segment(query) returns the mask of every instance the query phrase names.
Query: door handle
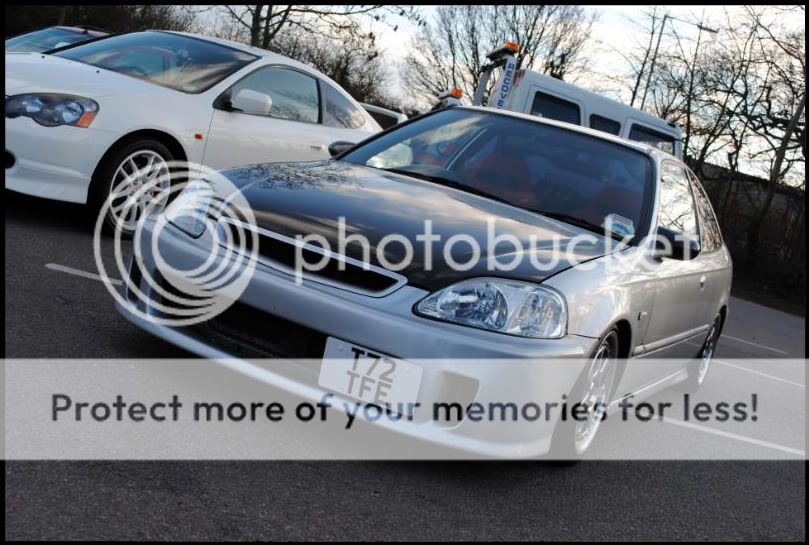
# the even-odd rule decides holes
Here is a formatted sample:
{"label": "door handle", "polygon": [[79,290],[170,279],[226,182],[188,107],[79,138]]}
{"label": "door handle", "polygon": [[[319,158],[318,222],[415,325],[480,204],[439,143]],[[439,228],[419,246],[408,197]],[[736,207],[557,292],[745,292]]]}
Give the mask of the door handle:
{"label": "door handle", "polygon": [[326,146],[322,144],[310,144],[310,148],[317,150],[325,150],[326,148]]}
{"label": "door handle", "polygon": [[699,282],[699,287],[701,291],[704,290],[706,282],[706,278],[704,275],[700,277]]}

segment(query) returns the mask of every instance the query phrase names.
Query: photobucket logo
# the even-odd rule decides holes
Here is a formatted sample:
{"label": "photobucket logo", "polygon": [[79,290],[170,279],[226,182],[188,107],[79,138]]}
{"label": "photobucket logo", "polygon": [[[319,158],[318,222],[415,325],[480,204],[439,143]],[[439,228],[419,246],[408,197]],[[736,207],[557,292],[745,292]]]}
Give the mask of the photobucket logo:
{"label": "photobucket logo", "polygon": [[620,240],[610,237],[601,237],[593,233],[581,233],[571,236],[553,229],[537,227],[536,232],[517,236],[513,230],[504,229],[495,217],[487,217],[485,233],[459,232],[443,236],[435,232],[432,219],[425,219],[420,233],[414,234],[389,233],[374,241],[362,233],[352,231],[345,217],[340,216],[337,222],[336,245],[322,234],[299,235],[296,239],[297,247],[294,266],[296,281],[299,285],[308,273],[314,275],[333,265],[334,260],[339,271],[346,271],[346,255],[361,263],[367,271],[373,261],[388,271],[399,272],[412,266],[417,257],[419,269],[428,272],[434,270],[436,259],[440,259],[440,266],[463,272],[477,268],[483,273],[515,271],[518,267],[542,273],[554,271],[567,266],[596,266],[589,263],[593,258],[610,253],[629,244],[631,235]]}
{"label": "photobucket logo", "polygon": [[[94,232],[94,254],[97,268],[109,292],[120,305],[135,315],[151,322],[174,327],[188,326],[207,321],[227,309],[245,290],[255,270],[258,245],[253,212],[243,195],[225,176],[204,166],[183,162],[146,162],[141,165],[135,161],[121,178],[113,179],[110,194],[100,209]],[[123,290],[116,287],[110,277],[122,278]],[[113,274],[108,273],[105,258],[114,262]],[[131,238],[131,253],[124,249]],[[105,230],[112,232],[110,237],[104,234]]]}

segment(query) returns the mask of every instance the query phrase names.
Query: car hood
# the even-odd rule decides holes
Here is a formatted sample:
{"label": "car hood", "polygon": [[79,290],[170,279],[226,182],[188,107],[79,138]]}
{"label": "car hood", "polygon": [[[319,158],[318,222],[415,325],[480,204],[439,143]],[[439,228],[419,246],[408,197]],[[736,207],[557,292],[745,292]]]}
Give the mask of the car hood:
{"label": "car hood", "polygon": [[120,93],[124,90],[128,93],[164,94],[171,91],[163,87],[108,70],[60,57],[38,53],[24,53],[6,52],[5,57],[5,94],[10,95],[34,92],[56,92],[96,98],[115,93]]}
{"label": "car hood", "polygon": [[[413,252],[410,262],[398,271],[413,285],[434,290],[466,278],[489,276],[538,282],[569,267],[604,255],[613,247],[603,236],[490,199],[430,182],[336,160],[314,162],[261,164],[226,171],[224,175],[238,186],[252,210],[259,227],[293,238],[302,235],[320,235],[328,241],[330,250],[363,260],[363,246],[349,240],[342,251],[339,246],[341,222],[347,236],[359,235],[368,240],[371,264],[381,266],[402,263],[406,255],[405,245],[393,239],[384,245],[385,236],[396,234],[412,242]],[[444,243],[455,235],[473,238],[481,247],[480,259],[474,260],[470,244],[461,240],[450,246]],[[417,236],[427,234],[426,219],[435,241],[429,246]],[[491,268],[495,261],[504,266],[516,263],[512,271],[498,271]],[[468,270],[457,270],[451,263],[465,264],[475,262]],[[490,233],[513,242],[495,241]],[[377,254],[381,245],[385,252]],[[570,244],[577,235],[580,239]]]}

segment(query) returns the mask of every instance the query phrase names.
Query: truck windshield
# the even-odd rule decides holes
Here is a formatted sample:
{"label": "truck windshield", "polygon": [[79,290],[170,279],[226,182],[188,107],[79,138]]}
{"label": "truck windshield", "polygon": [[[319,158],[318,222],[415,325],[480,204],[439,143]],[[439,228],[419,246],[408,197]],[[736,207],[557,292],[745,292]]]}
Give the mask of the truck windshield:
{"label": "truck windshield", "polygon": [[482,195],[609,235],[618,235],[631,241],[644,236],[648,230],[654,193],[652,160],[645,153],[590,135],[497,113],[460,108],[453,108],[435,113],[383,135],[349,152],[341,159],[352,163],[407,174]]}

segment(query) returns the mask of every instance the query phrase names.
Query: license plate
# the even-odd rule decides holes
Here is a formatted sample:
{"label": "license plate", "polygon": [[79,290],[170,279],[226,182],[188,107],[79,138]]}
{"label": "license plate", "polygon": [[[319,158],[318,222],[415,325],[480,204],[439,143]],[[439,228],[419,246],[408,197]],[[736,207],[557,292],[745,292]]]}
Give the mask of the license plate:
{"label": "license plate", "polygon": [[416,403],[422,376],[422,367],[376,352],[372,350],[329,337],[326,344],[318,382],[320,386],[349,397],[382,407],[387,407],[396,412],[409,412],[407,408],[409,404]]}

